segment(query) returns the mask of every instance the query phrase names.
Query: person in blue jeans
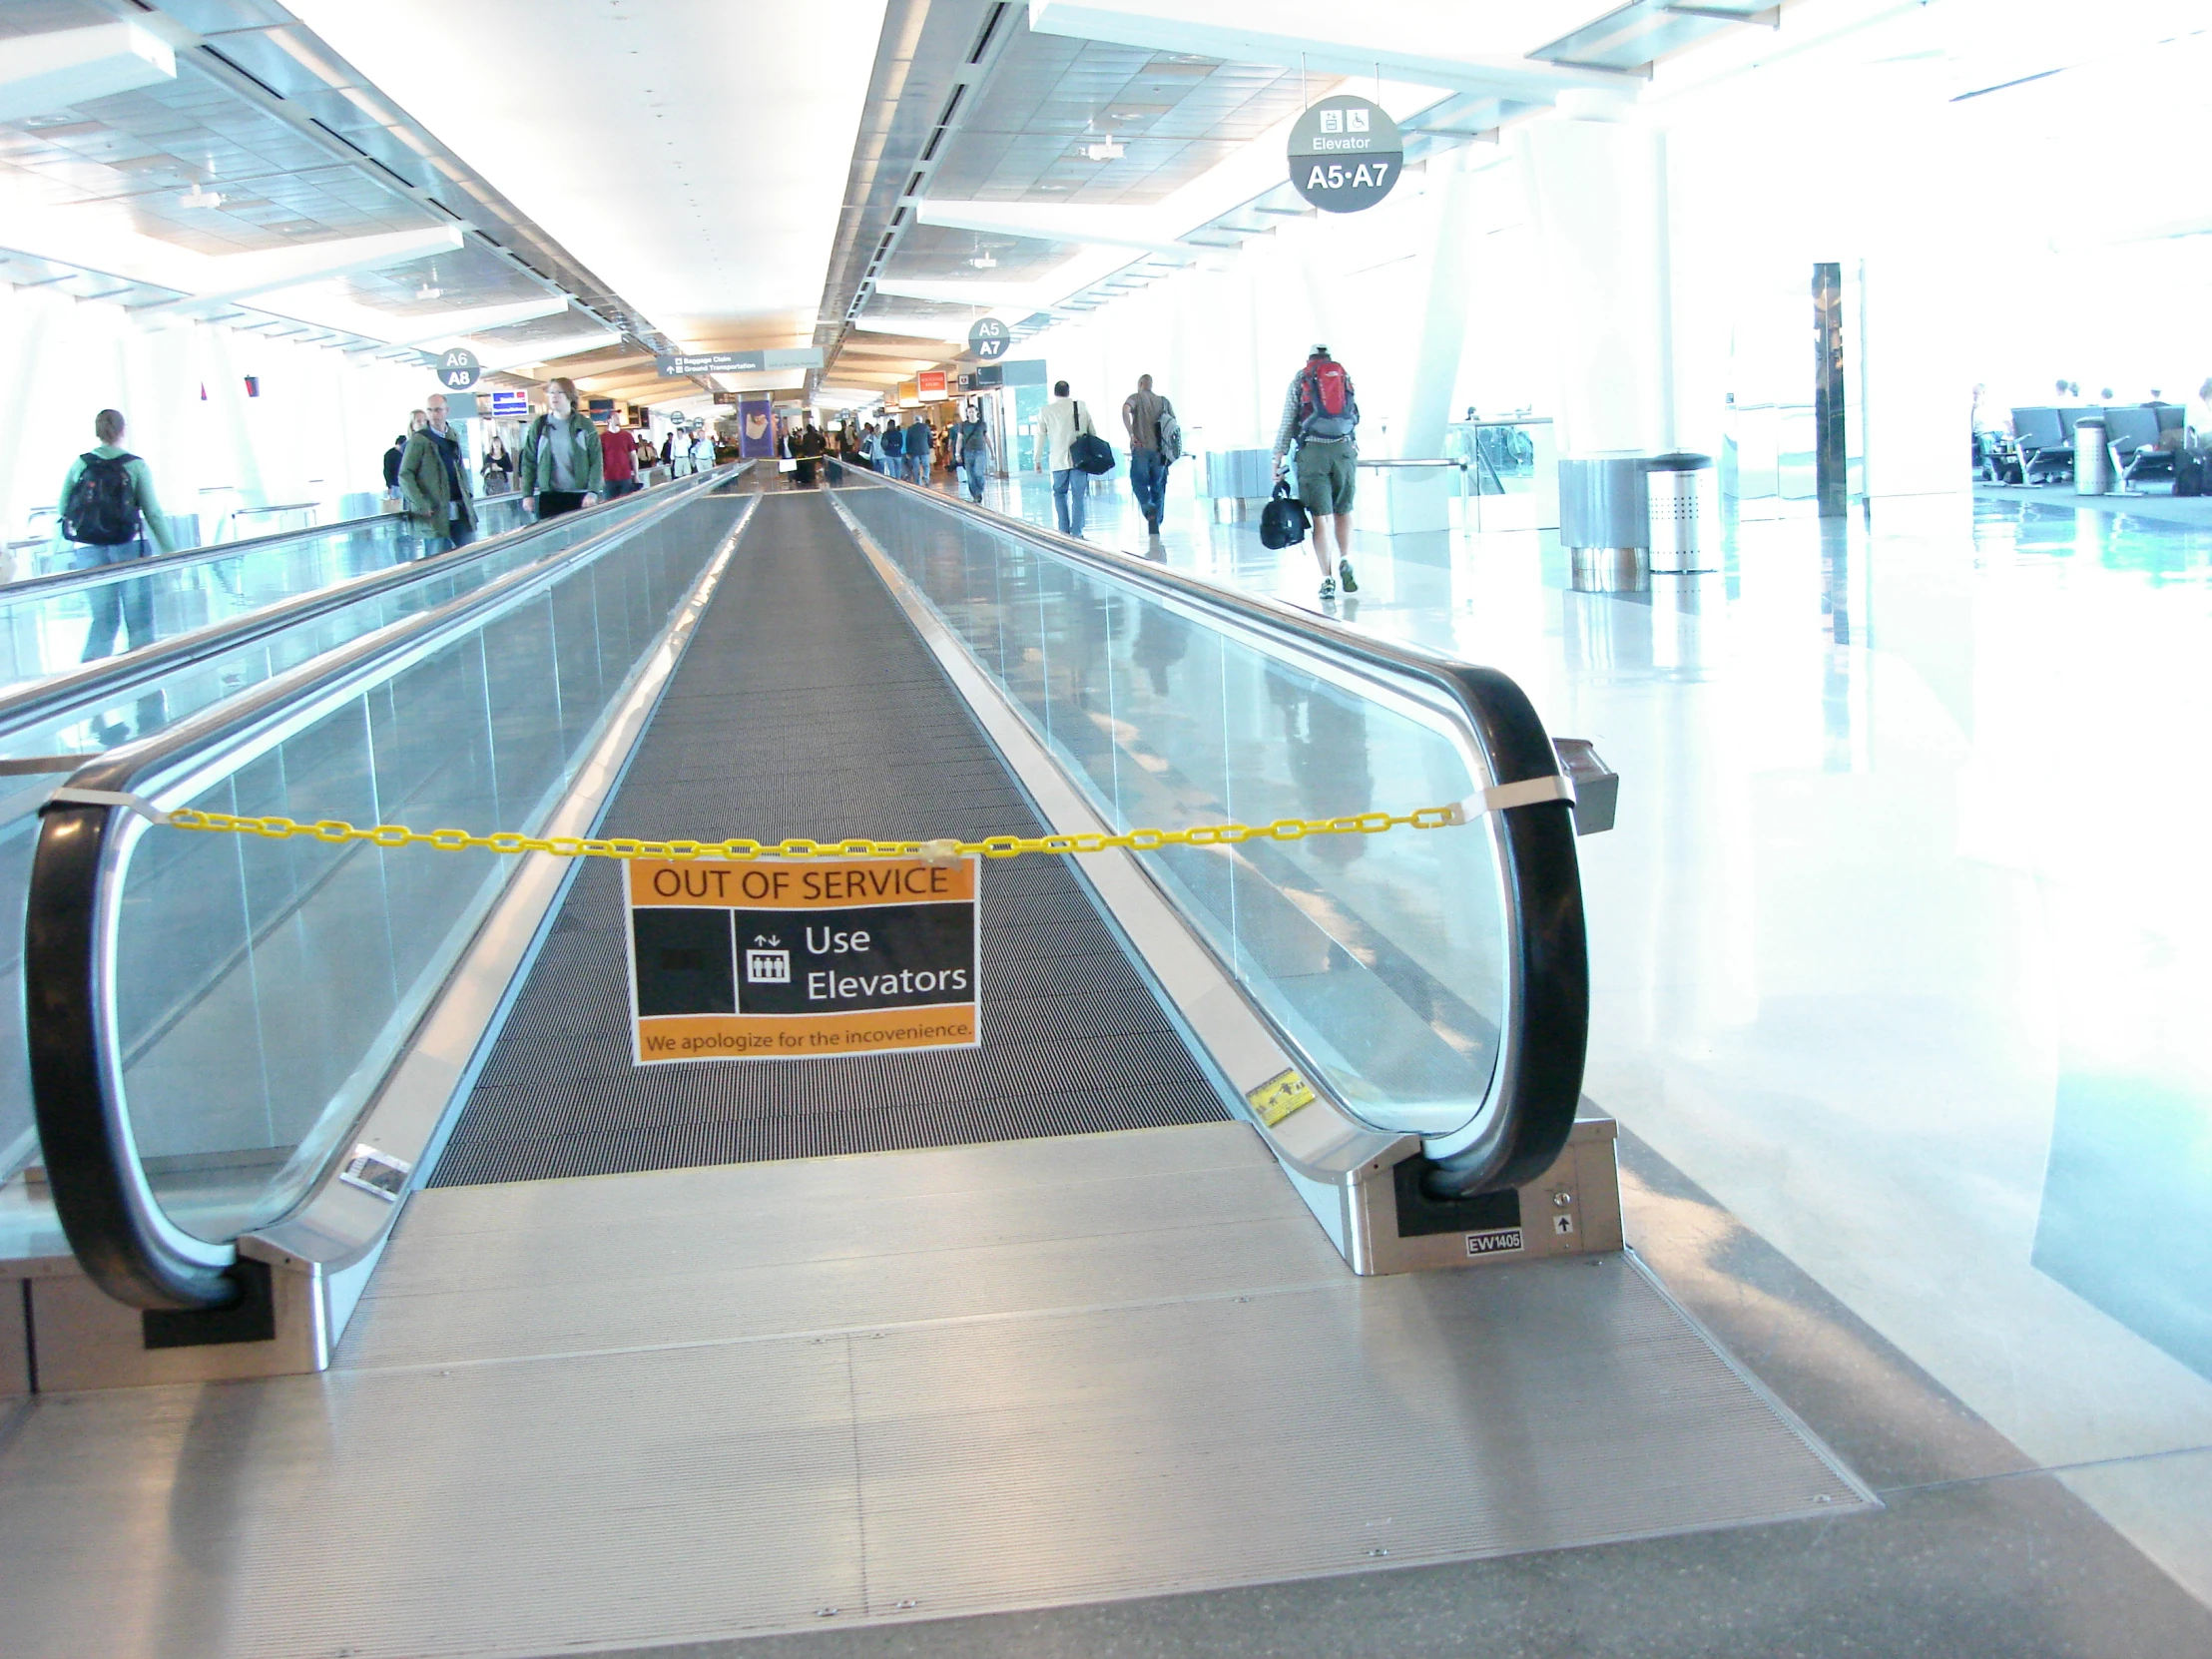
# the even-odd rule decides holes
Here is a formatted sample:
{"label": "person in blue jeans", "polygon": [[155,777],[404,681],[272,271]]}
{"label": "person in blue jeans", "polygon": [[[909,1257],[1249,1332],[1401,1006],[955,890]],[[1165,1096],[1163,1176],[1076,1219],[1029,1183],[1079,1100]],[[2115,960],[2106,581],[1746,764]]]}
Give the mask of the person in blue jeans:
{"label": "person in blue jeans", "polygon": [[1069,382],[1062,380],[1054,383],[1053,394],[1038,417],[1038,468],[1050,466],[1056,522],[1060,533],[1080,538],[1084,532],[1089,476],[1074,469],[1069,451],[1077,434],[1095,432],[1087,409],[1069,395]]}
{"label": "person in blue jeans", "polygon": [[[159,504],[146,462],[122,448],[127,425],[120,411],[103,408],[95,418],[96,447],[75,458],[66,474],[61,494],[62,535],[75,543],[74,568],[88,569],[146,558],[150,541],[161,554],[176,550],[168,522]],[[114,654],[120,633],[132,651],[154,643],[151,587],[145,581],[105,583],[88,590],[91,619],[81,661],[92,662]]]}
{"label": "person in blue jeans", "polygon": [[902,434],[903,446],[908,480],[926,487],[931,483],[931,469],[933,432],[928,422],[916,414]]}
{"label": "person in blue jeans", "polygon": [[1140,375],[1137,389],[1124,403],[1122,413],[1130,450],[1129,483],[1145,520],[1148,533],[1154,536],[1160,534],[1169,462],[1166,457],[1161,430],[1162,415],[1173,412],[1168,400],[1154,391],[1152,375]]}

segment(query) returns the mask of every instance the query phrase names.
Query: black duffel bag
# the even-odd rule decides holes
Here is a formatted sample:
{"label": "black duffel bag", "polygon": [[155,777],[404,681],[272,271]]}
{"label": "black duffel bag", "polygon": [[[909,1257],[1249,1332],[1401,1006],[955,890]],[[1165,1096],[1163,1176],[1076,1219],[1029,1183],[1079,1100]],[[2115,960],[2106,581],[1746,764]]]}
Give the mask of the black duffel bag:
{"label": "black duffel bag", "polygon": [[1116,463],[1113,448],[1093,432],[1078,432],[1069,445],[1069,459],[1072,468],[1090,475],[1101,475],[1112,471]]}
{"label": "black duffel bag", "polygon": [[1264,509],[1260,521],[1260,535],[1264,546],[1272,551],[1296,545],[1307,538],[1310,528],[1310,518],[1302,503],[1293,496],[1287,483],[1279,477],[1274,486],[1273,497]]}

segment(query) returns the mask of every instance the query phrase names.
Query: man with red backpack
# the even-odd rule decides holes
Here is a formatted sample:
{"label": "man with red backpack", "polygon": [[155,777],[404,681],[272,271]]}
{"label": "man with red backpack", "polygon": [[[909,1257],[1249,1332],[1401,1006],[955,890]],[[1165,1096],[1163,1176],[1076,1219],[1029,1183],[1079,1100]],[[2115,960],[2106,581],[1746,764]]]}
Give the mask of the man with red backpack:
{"label": "man with red backpack", "polygon": [[1356,429],[1360,418],[1352,380],[1324,344],[1317,344],[1289,387],[1273,452],[1277,478],[1285,473],[1287,455],[1296,439],[1297,494],[1312,520],[1314,549],[1322,576],[1321,597],[1325,604],[1338,596],[1340,579],[1344,594],[1359,592],[1350,559],[1357,463]]}
{"label": "man with red backpack", "polygon": [[[65,477],[61,500],[61,535],[76,545],[76,568],[87,569],[146,557],[149,541],[163,554],[175,550],[169,524],[160,507],[146,462],[120,447],[126,431],[124,415],[113,409],[102,409],[95,419],[97,446],[74,459]],[[126,633],[131,651],[153,643],[152,595],[146,582],[107,582],[89,590],[91,622],[81,660],[89,663],[115,653],[118,632]]]}

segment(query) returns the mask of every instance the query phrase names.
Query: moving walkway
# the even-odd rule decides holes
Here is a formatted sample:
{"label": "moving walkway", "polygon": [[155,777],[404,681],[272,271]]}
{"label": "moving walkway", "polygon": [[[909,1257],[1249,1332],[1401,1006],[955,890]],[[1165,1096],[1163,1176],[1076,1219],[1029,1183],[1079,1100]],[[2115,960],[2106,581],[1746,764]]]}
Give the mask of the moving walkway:
{"label": "moving walkway", "polygon": [[[490,535],[453,553],[422,561],[403,520],[389,516],[47,577],[0,589],[0,975],[12,993],[0,997],[0,1182],[36,1156],[17,994],[21,907],[40,807],[53,787],[96,754],[157,734],[330,650],[467,592],[614,523],[660,510],[676,498],[664,491],[628,496],[548,525],[520,522],[519,496],[488,497],[479,515]],[[94,597],[100,593],[120,611],[140,610],[153,623],[152,643],[92,662],[80,662]],[[0,1206],[0,1242],[6,1239],[5,1206]]]}
{"label": "moving walkway", "polygon": [[[187,1511],[271,1504],[285,1575],[353,1584],[334,1609],[268,1610],[276,1556],[242,1547],[191,1592],[209,1653],[307,1650],[374,1630],[389,1651],[550,1650],[1243,1582],[1847,1507],[1867,1499],[1623,1258],[1612,1124],[1579,1099],[1588,987],[1574,833],[1605,819],[1610,778],[1583,749],[1567,765],[1512,682],[1033,530],[904,484],[864,480],[828,493],[699,492],[364,636],[77,772],[43,813],[25,934],[34,1098],[65,1252],[19,1268],[27,1385],[50,1391],[336,1370],[331,1391],[197,1398]],[[875,868],[976,871],[976,1040],[914,1050],[647,1063],[650,1032],[753,996],[755,966],[647,924],[635,873],[816,871],[866,837]],[[75,1614],[30,1593],[29,1652],[66,1651]],[[51,1433],[139,1434],[80,1414]],[[458,1547],[477,1565],[465,1592],[440,1565]]]}
{"label": "moving walkway", "polygon": [[[1120,1122],[1250,1115],[1348,1261],[1374,1272],[1523,1228],[1516,1191],[1554,1171],[1574,1129],[1587,998],[1570,784],[1526,699],[1500,674],[1447,665],[1148,568],[1081,553],[881,485],[768,504],[778,524],[740,549],[761,498],[721,493],[597,534],[333,650],[78,771],[46,806],[30,883],[26,959],[33,1092],[55,1205],[86,1273],[121,1304],[190,1317],[240,1300],[242,1261],[276,1268],[305,1320],[284,1333],[299,1367],[319,1365],[342,1330],[350,1274],[366,1269],[396,1210],[343,1176],[356,1151],[412,1173],[448,1133],[447,1166],[476,1181],[642,1167],[639,1153],[583,1153],[580,1118],[674,1091],[720,1124],[807,1123],[696,1150],[698,1163],[926,1143],[936,1114],[959,1110],[969,1139],[1092,1127],[1062,1099],[1116,1101],[1146,1078],[1161,1097]],[[1039,835],[1084,810],[1107,829],[1356,817],[1441,804],[1474,808],[1457,827],[1154,851],[1091,875],[1097,905],[1053,856],[987,870],[982,976],[1019,1032],[894,1086],[890,1058],[694,1068],[675,1082],[634,1063],[604,954],[572,972],[522,940],[529,906],[620,939],[616,865],[184,832],[151,819],[182,807],[242,817],[579,834],[606,809],[608,832],[662,838],[695,822],[774,842],[795,834]],[[440,1099],[422,1095],[420,1022],[506,978],[473,955],[495,910],[505,950],[536,960],[507,1019]],[[1027,724],[1076,795],[1043,823],[965,708],[946,669],[975,673]],[[1617,1207],[1602,1172],[1586,1207],[1578,1184],[1519,1251],[1616,1243]],[[1146,1002],[1137,962],[1154,959],[1151,1027],[1089,1049],[1057,1017]],[[722,593],[727,628],[671,681],[675,655]],[[879,1096],[871,1131],[806,1102]],[[579,783],[629,768],[641,776],[612,799]],[[568,1027],[550,1067],[535,1032]],[[1271,1086],[1299,1109],[1264,1123]]]}

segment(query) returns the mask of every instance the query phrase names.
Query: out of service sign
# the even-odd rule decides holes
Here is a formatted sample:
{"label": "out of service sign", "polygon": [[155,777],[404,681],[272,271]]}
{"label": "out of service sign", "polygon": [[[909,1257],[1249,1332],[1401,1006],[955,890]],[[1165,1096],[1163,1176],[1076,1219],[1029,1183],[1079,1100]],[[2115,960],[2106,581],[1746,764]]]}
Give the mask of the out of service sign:
{"label": "out of service sign", "polygon": [[627,868],[631,978],[637,1063],[778,1059],[973,1046],[977,1040],[977,858],[934,863],[915,858],[728,862],[635,860]]}

